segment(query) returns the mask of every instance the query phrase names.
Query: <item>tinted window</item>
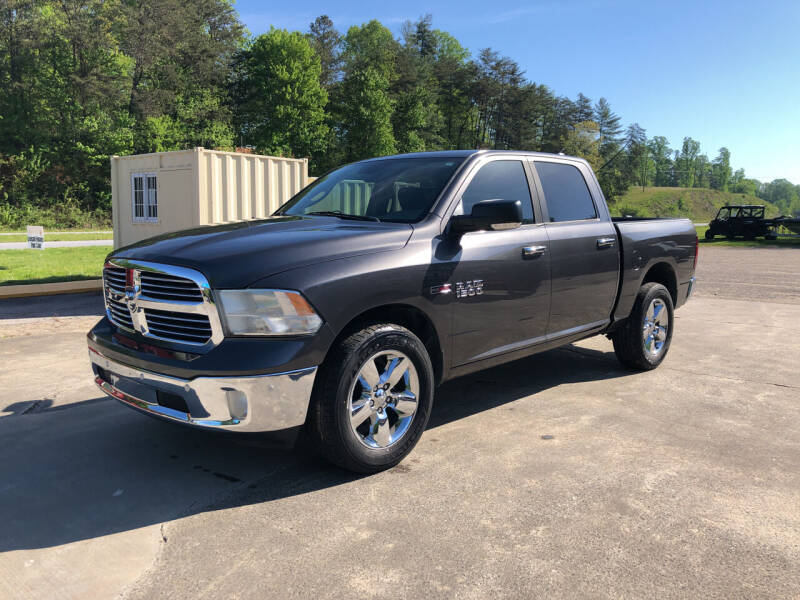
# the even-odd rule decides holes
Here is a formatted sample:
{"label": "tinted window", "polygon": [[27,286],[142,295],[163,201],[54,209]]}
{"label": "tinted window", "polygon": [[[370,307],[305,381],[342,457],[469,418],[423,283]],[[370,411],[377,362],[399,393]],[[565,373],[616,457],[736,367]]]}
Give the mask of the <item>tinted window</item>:
{"label": "tinted window", "polygon": [[535,166],[541,182],[551,222],[593,219],[597,217],[597,213],[589,191],[583,176],[577,168],[571,165],[546,162],[536,162]]}
{"label": "tinted window", "polygon": [[426,215],[444,187],[464,158],[431,157],[427,158],[403,158],[368,161],[348,165],[324,175],[287,202],[276,214],[305,215],[316,213],[339,214],[363,217],[375,217],[382,221],[405,222],[416,222]]}
{"label": "tinted window", "polygon": [[462,195],[461,202],[454,214],[470,214],[473,205],[480,201],[492,199],[518,200],[522,203],[523,223],[533,223],[533,213],[530,192],[522,161],[507,161],[503,160],[491,162],[483,166],[473,178]]}

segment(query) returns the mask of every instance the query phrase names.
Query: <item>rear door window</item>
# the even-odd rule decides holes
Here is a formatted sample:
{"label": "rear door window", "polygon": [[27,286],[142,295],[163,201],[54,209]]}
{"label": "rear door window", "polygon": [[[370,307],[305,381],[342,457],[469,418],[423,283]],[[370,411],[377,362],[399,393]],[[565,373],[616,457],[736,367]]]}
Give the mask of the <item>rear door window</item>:
{"label": "rear door window", "polygon": [[585,180],[579,169],[569,164],[536,161],[534,164],[542,186],[548,210],[550,222],[559,222],[597,219],[597,211]]}

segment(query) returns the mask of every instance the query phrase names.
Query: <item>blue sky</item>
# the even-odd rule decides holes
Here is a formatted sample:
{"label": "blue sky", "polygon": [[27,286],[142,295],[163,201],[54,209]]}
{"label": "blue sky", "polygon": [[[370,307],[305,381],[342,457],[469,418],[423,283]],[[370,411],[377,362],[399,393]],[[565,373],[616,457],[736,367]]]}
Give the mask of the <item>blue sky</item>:
{"label": "blue sky", "polygon": [[594,100],[604,95],[625,123],[638,122],[650,136],[665,135],[675,149],[687,135],[701,142],[701,150],[713,159],[721,145],[730,148],[734,168],[743,167],[747,175],[765,181],[784,177],[800,185],[800,1],[728,2],[569,1],[489,2],[474,0],[451,0],[434,3],[410,0],[400,3],[372,3],[308,0],[296,5],[267,3],[255,0],[238,0],[235,5],[245,26],[254,34],[266,32],[270,26],[306,31],[310,22],[319,14],[329,14],[338,30],[376,18],[398,35],[403,22],[431,12],[434,27],[449,32],[474,53],[488,46],[518,61],[530,80],[550,86],[556,93],[574,98],[580,91]]}

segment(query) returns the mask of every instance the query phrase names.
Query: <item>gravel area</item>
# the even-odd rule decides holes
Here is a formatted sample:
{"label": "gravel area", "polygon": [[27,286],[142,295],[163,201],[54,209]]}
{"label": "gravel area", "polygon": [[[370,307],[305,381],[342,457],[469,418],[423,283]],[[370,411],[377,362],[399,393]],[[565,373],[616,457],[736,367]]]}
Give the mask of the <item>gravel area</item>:
{"label": "gravel area", "polygon": [[697,280],[696,295],[703,296],[769,302],[800,304],[800,249],[796,248],[709,247],[701,244],[696,276]]}

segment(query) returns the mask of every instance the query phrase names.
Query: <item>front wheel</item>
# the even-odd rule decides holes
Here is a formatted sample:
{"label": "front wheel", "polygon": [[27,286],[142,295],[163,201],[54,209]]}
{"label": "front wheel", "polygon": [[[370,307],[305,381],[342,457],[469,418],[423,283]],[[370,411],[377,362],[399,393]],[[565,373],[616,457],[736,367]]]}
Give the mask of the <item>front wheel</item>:
{"label": "front wheel", "polygon": [[714,239],[715,235],[712,231],[711,229],[707,229],[704,235],[706,240],[710,241]]}
{"label": "front wheel", "polygon": [[422,341],[409,330],[398,325],[385,323],[370,325],[348,336],[335,347],[321,369],[313,395],[308,423],[311,435],[324,458],[348,470],[365,473],[377,472],[394,466],[409,454],[420,438],[427,424],[433,400],[434,376],[430,358]]}
{"label": "front wheel", "polygon": [[621,328],[613,333],[612,338],[615,354],[622,364],[634,370],[650,370],[656,368],[664,359],[669,349],[672,337],[674,314],[672,298],[668,291],[663,285],[656,283],[646,283],[639,290],[632,312],[627,321]]}

